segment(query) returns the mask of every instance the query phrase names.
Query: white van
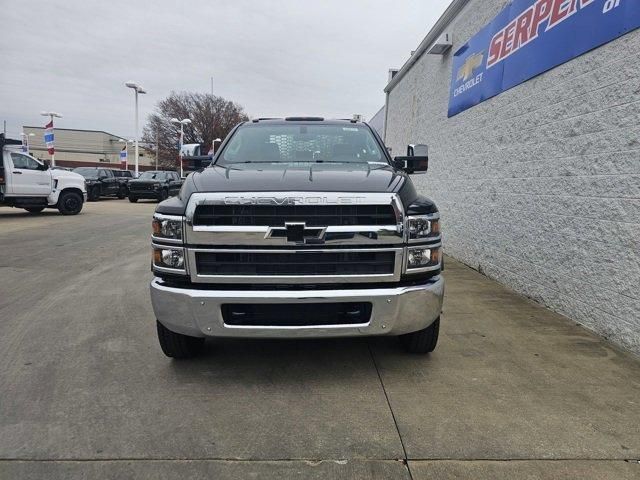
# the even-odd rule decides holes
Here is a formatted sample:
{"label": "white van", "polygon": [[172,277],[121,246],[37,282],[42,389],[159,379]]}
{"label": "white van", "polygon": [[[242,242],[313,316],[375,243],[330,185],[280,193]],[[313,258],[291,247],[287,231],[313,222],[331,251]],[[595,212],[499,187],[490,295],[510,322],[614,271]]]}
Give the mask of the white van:
{"label": "white van", "polygon": [[4,135],[0,134],[0,146],[2,153],[0,164],[0,204],[24,209],[31,213],[39,213],[46,208],[56,208],[64,215],[76,215],[81,211],[87,195],[84,177],[76,173],[55,169],[50,169],[48,165],[34,158],[23,151],[19,140],[5,139]]}

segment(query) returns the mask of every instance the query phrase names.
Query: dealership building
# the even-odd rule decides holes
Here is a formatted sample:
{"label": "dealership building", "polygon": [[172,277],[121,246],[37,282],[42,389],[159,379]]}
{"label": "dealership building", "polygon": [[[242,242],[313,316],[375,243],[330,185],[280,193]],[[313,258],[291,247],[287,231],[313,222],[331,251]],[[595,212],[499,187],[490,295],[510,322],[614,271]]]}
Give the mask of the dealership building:
{"label": "dealership building", "polygon": [[[127,144],[127,167],[132,170],[135,160],[134,146],[132,141],[104,131],[79,129],[55,128],[55,161],[57,166],[74,168],[81,166],[93,166],[119,169],[124,167],[124,163],[120,161],[120,154],[123,147]],[[45,129],[43,127],[23,126],[23,132],[28,139],[30,153],[44,160],[50,159],[44,140]],[[155,168],[155,154],[147,150],[144,144],[139,144],[139,170],[147,170]]]}
{"label": "dealership building", "polygon": [[640,353],[640,34],[640,2],[633,0],[460,0],[454,0],[404,65],[390,74],[383,117],[375,121],[393,155],[403,155],[407,144],[428,144],[430,160],[429,173],[413,178],[421,192],[435,200],[441,212],[446,253],[516,291],[564,315],[629,350]]}

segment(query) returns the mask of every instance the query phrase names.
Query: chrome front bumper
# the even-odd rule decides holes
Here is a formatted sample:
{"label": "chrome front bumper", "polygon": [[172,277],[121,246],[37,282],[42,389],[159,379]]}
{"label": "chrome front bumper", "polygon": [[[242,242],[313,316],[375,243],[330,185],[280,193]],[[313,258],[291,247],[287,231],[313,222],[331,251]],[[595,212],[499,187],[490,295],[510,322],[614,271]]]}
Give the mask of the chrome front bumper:
{"label": "chrome front bumper", "polygon": [[[389,288],[372,288],[333,290],[296,290],[284,291],[262,290],[211,290],[168,287],[158,278],[153,279],[150,286],[152,303],[156,318],[166,327],[175,332],[193,336],[268,338],[331,337],[387,335],[398,335],[415,331],[428,327],[440,315],[444,293],[444,277],[437,276],[420,285]],[[295,327],[251,326],[231,326],[224,323],[220,305],[230,304],[272,303],[276,304],[354,302],[368,301],[372,303],[372,313],[369,323],[356,325],[332,325]]]}

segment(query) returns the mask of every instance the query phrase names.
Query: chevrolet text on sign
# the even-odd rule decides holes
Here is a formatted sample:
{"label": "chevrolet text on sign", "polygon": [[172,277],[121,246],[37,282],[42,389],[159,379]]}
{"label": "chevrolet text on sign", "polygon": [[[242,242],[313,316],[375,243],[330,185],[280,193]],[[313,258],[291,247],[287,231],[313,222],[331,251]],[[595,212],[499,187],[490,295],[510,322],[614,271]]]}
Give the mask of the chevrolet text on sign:
{"label": "chevrolet text on sign", "polygon": [[491,22],[454,53],[448,116],[453,116],[525,81],[640,27],[640,0],[514,0],[495,17]]}

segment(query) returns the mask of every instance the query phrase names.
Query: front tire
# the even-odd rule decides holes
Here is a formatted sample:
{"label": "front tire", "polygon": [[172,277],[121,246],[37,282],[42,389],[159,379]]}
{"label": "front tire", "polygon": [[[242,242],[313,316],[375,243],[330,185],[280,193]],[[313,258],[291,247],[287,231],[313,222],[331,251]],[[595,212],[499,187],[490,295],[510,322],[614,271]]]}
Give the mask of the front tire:
{"label": "front tire", "polygon": [[128,198],[131,203],[136,203],[138,200],[138,198],[131,195],[130,194]]}
{"label": "front tire", "polygon": [[158,201],[161,202],[165,200],[169,197],[168,189],[162,188],[158,195]]}
{"label": "front tire", "polygon": [[127,192],[125,187],[123,186],[121,186],[118,191],[117,196],[118,199],[123,199],[127,197]]}
{"label": "front tire", "polygon": [[437,344],[439,333],[440,316],[428,327],[418,331],[406,334],[399,337],[401,343],[405,350],[410,353],[425,354],[433,351]]}
{"label": "front tire", "polygon": [[191,358],[197,356],[201,351],[204,344],[204,338],[188,336],[173,332],[165,327],[157,320],[157,332],[160,345],[164,354],[169,357],[178,359]]}
{"label": "front tire", "polygon": [[78,214],[82,210],[83,204],[83,197],[79,193],[71,191],[72,192],[62,192],[58,200],[58,204],[57,204],[59,212],[64,215],[74,215]]}
{"label": "front tire", "polygon": [[101,192],[99,186],[93,186],[89,191],[88,196],[88,200],[91,201],[95,201],[99,200]]}
{"label": "front tire", "polygon": [[25,208],[26,211],[32,214],[37,214],[41,213],[44,209],[46,207],[29,207]]}

